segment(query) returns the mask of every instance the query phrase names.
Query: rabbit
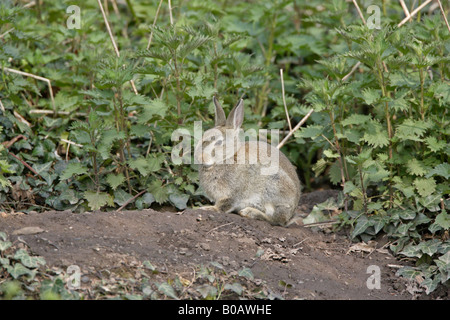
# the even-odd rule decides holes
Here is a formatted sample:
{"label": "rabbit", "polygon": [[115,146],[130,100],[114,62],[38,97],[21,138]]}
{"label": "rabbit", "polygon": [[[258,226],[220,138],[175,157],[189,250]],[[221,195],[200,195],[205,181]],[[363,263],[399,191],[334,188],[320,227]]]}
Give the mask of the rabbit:
{"label": "rabbit", "polygon": [[[206,195],[215,205],[208,207],[201,207],[206,210],[211,208],[217,211],[228,213],[237,213],[244,217],[266,221],[273,225],[278,225],[286,227],[296,220],[295,213],[301,194],[301,185],[295,169],[286,156],[276,148],[264,141],[241,141],[239,134],[244,117],[244,103],[242,98],[231,111],[227,119],[223,108],[214,96],[213,101],[215,108],[215,126],[204,133],[201,140],[196,144],[194,157],[199,165],[199,182]],[[268,165],[268,157],[277,156],[276,170],[270,171]]]}

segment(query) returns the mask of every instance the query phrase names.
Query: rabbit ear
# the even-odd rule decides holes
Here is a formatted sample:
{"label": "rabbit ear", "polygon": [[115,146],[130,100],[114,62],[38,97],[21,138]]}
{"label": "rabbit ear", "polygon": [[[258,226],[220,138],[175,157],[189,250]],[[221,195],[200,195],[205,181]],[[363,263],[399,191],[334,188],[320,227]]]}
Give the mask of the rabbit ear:
{"label": "rabbit ear", "polygon": [[236,129],[240,128],[243,122],[244,116],[244,108],[243,99],[240,99],[236,106],[234,107],[228,116],[226,123],[227,127],[230,127]]}
{"label": "rabbit ear", "polygon": [[215,126],[224,126],[226,122],[226,118],[225,113],[219,102],[215,96],[214,95],[213,100],[215,107]]}

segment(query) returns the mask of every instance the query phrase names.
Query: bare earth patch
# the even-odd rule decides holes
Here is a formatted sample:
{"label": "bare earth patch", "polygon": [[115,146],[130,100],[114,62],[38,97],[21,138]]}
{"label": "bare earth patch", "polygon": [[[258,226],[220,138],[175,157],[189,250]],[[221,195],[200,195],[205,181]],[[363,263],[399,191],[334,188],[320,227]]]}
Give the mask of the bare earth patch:
{"label": "bare earth patch", "polygon": [[[229,275],[248,267],[253,274],[257,285],[263,285],[269,292],[287,299],[411,299],[412,295],[405,290],[405,281],[395,276],[396,269],[388,266],[402,264],[385,250],[369,250],[365,247],[354,246],[345,235],[326,233],[294,224],[287,228],[272,226],[265,222],[246,219],[234,214],[223,214],[198,210],[187,210],[183,213],[149,210],[138,211],[76,213],[55,211],[22,215],[10,215],[0,218],[0,230],[8,233],[12,241],[25,243],[32,253],[44,257],[49,267],[66,268],[71,265],[78,265],[82,272],[83,285],[88,285],[93,281],[102,277],[102,271],[139,265],[144,261],[148,261],[160,271],[158,276],[168,279],[178,276],[182,279],[192,279],[199,266],[215,263],[221,265]],[[324,201],[334,193],[330,190],[303,195],[300,210],[307,213],[314,204]],[[372,264],[381,269],[381,289],[371,289],[367,288],[367,281],[371,273],[366,273]],[[25,234],[16,231],[26,227],[40,228]],[[376,248],[380,248],[382,244],[373,243]]]}

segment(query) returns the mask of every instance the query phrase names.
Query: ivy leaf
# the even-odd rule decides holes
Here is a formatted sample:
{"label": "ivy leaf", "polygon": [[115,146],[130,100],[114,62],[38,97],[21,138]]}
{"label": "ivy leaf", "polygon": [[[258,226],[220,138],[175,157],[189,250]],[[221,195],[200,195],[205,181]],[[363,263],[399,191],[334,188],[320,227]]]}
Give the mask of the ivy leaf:
{"label": "ivy leaf", "polygon": [[174,289],[169,283],[165,282],[158,285],[157,286],[158,291],[167,296],[173,299],[178,300],[178,297]]}
{"label": "ivy leaf", "polygon": [[5,267],[8,272],[14,279],[18,279],[20,276],[24,275],[28,275],[32,277],[34,277],[34,276],[36,272],[29,269],[24,266],[20,263],[15,263],[14,266],[8,265],[5,266]]}
{"label": "ivy leaf", "polygon": [[351,235],[352,239],[366,231],[367,228],[373,225],[373,221],[369,220],[366,216],[363,215],[358,219],[355,227]]}
{"label": "ivy leaf", "polygon": [[247,267],[243,267],[238,273],[238,275],[244,277],[249,280],[251,281],[254,280],[254,276],[252,270]]}
{"label": "ivy leaf", "polygon": [[70,178],[75,175],[82,175],[87,173],[88,172],[88,168],[80,163],[78,162],[71,162],[73,163],[69,163],[64,171],[60,177],[60,180],[66,180]]}
{"label": "ivy leaf", "polygon": [[450,218],[447,213],[446,211],[442,211],[439,215],[436,216],[435,223],[441,227],[445,230],[449,230],[450,228]]}
{"label": "ivy leaf", "polygon": [[92,211],[98,210],[105,205],[114,206],[114,202],[112,197],[108,194],[103,192],[99,192],[87,191],[84,194],[84,198],[88,201],[88,205]]}
{"label": "ivy leaf", "polygon": [[118,189],[114,191],[114,203],[119,204],[117,205],[121,206],[127,202],[132,196],[127,192],[121,189]]}
{"label": "ivy leaf", "polygon": [[46,262],[45,262],[44,258],[37,256],[30,256],[27,251],[23,249],[19,249],[16,253],[15,252],[14,259],[20,261],[25,267],[32,268],[36,268],[40,266],[38,265],[45,265]]}

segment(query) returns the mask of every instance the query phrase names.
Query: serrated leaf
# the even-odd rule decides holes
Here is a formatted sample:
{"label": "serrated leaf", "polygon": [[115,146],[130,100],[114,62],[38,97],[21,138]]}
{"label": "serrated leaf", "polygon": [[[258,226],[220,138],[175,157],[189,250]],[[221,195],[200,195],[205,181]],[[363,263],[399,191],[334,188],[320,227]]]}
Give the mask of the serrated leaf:
{"label": "serrated leaf", "polygon": [[158,180],[153,180],[155,181],[152,181],[148,188],[148,191],[154,196],[156,203],[157,201],[160,205],[168,200],[168,193],[165,187],[163,185],[162,187],[162,182]]}
{"label": "serrated leaf", "polygon": [[78,162],[72,162],[74,163],[69,163],[64,171],[60,177],[60,180],[66,180],[70,178],[75,175],[82,175],[87,173],[88,172],[88,168],[80,163]]}
{"label": "serrated leaf", "polygon": [[426,143],[428,148],[433,152],[437,152],[445,148],[447,144],[445,141],[438,141],[435,137],[431,136],[425,139],[425,143]]}
{"label": "serrated leaf", "polygon": [[402,140],[406,140],[421,141],[423,136],[428,129],[432,127],[432,124],[429,122],[417,120],[410,119],[406,119],[403,123],[397,126],[396,129],[395,136]]}
{"label": "serrated leaf", "polygon": [[112,188],[114,190],[119,186],[125,181],[125,177],[122,173],[116,174],[111,173],[107,175],[106,180],[107,182]]}
{"label": "serrated leaf", "polygon": [[449,179],[450,175],[450,165],[446,162],[438,165],[433,169],[429,171],[429,172],[426,176],[427,178],[431,178],[429,177],[436,175],[444,177],[445,179]]}
{"label": "serrated leaf", "polygon": [[366,88],[362,90],[362,97],[364,100],[366,104],[370,105],[378,101],[381,97],[381,90],[377,90],[369,88]]}
{"label": "serrated leaf", "polygon": [[413,175],[420,176],[422,176],[426,174],[427,170],[423,164],[422,163],[422,162],[414,158],[412,159],[410,159],[406,164],[407,172]]}
{"label": "serrated leaf", "polygon": [[383,128],[383,126],[379,123],[377,121],[371,120],[367,125],[367,129],[362,139],[370,145],[374,147],[383,147],[388,145],[389,143],[388,135],[387,134],[387,130]]}
{"label": "serrated leaf", "polygon": [[146,123],[152,120],[154,120],[154,117],[157,116],[161,118],[164,118],[168,109],[168,107],[163,100],[158,99],[154,99],[148,104],[143,106],[142,109],[143,111],[141,117],[139,117],[138,122],[142,124],[142,123]]}
{"label": "serrated leaf", "polygon": [[128,164],[130,167],[131,168],[135,170],[137,169],[140,173],[144,177],[148,175],[149,173],[147,166],[148,166],[147,159],[143,158],[145,157],[140,157],[140,158],[128,160]]}
{"label": "serrated leaf", "polygon": [[418,192],[422,197],[426,197],[430,195],[435,192],[436,187],[436,183],[434,179],[432,178],[416,178],[413,183],[416,188]]}
{"label": "serrated leaf", "polygon": [[88,202],[88,206],[89,206],[91,210],[100,210],[100,208],[106,205],[113,206],[114,206],[113,198],[108,194],[103,192],[99,192],[87,191],[84,193],[84,197]]}
{"label": "serrated leaf", "polygon": [[341,122],[343,126],[354,125],[360,125],[365,123],[370,120],[371,120],[371,116],[370,115],[366,115],[354,113],[352,113],[352,114]]}
{"label": "serrated leaf", "polygon": [[294,133],[294,136],[298,138],[315,138],[319,136],[323,133],[324,127],[319,125],[309,125],[309,126],[302,128]]}

